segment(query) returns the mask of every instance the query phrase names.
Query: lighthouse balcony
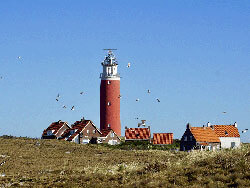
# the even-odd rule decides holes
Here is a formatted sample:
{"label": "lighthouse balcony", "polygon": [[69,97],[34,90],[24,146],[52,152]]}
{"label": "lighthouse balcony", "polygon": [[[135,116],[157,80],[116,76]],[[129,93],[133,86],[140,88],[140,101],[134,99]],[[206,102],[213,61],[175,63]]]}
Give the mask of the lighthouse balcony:
{"label": "lighthouse balcony", "polygon": [[100,78],[115,78],[119,77],[120,79],[120,74],[119,73],[115,74],[105,74],[101,73],[100,76]]}

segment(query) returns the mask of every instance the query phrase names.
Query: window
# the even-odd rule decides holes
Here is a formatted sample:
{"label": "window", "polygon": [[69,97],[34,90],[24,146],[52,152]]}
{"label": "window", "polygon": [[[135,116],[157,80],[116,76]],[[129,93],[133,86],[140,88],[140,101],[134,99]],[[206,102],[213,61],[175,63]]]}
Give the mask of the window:
{"label": "window", "polygon": [[184,136],[184,141],[187,141],[187,136]]}
{"label": "window", "polygon": [[190,140],[191,142],[193,137],[191,136],[190,136]]}
{"label": "window", "polygon": [[234,148],[235,146],[235,142],[231,142],[231,148]]}
{"label": "window", "polygon": [[52,130],[48,130],[47,133],[48,136],[51,136],[52,134]]}
{"label": "window", "polygon": [[108,81],[108,85],[111,84],[111,81]]}
{"label": "window", "polygon": [[110,106],[111,104],[111,102],[108,102],[107,105]]}
{"label": "window", "polygon": [[87,134],[89,134],[89,130],[87,130]]}
{"label": "window", "polygon": [[96,133],[96,130],[93,130],[93,133]]}
{"label": "window", "polygon": [[110,124],[108,124],[108,127],[110,127]]}
{"label": "window", "polygon": [[114,133],[111,133],[111,138],[115,137],[114,136]]}

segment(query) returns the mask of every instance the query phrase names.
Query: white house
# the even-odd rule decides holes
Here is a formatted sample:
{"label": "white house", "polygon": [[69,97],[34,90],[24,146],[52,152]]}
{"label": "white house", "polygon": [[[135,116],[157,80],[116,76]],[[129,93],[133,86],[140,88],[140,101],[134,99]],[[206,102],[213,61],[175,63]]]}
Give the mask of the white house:
{"label": "white house", "polygon": [[219,138],[221,142],[221,148],[233,148],[240,147],[240,135],[237,127],[237,123],[236,122],[232,125],[211,125],[208,121],[208,127],[210,126],[215,132],[216,134]]}

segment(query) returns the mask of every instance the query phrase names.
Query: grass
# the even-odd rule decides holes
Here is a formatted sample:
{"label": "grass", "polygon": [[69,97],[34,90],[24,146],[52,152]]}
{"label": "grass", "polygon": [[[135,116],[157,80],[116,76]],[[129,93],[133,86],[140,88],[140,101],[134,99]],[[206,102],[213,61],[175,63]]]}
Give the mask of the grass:
{"label": "grass", "polygon": [[208,151],[204,152],[180,152],[168,150],[157,150],[157,148],[144,150],[132,147],[127,150],[126,146],[116,147],[110,147],[103,145],[81,145],[64,141],[6,137],[0,139],[0,165],[3,161],[7,161],[0,167],[0,186],[11,187],[18,187],[22,186],[31,187],[250,187],[250,145],[246,144],[239,149],[212,152]]}

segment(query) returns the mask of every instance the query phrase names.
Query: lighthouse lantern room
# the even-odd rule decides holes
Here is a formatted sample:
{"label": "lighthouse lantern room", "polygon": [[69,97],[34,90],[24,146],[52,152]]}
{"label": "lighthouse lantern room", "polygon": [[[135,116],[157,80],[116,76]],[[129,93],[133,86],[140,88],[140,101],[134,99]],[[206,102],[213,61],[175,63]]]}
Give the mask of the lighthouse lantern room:
{"label": "lighthouse lantern room", "polygon": [[101,63],[103,68],[103,72],[100,75],[101,80],[100,91],[100,129],[103,130],[108,129],[112,129],[117,135],[121,136],[120,110],[120,76],[118,72],[118,64],[114,55],[111,49],[108,49],[108,53],[103,62]]}

